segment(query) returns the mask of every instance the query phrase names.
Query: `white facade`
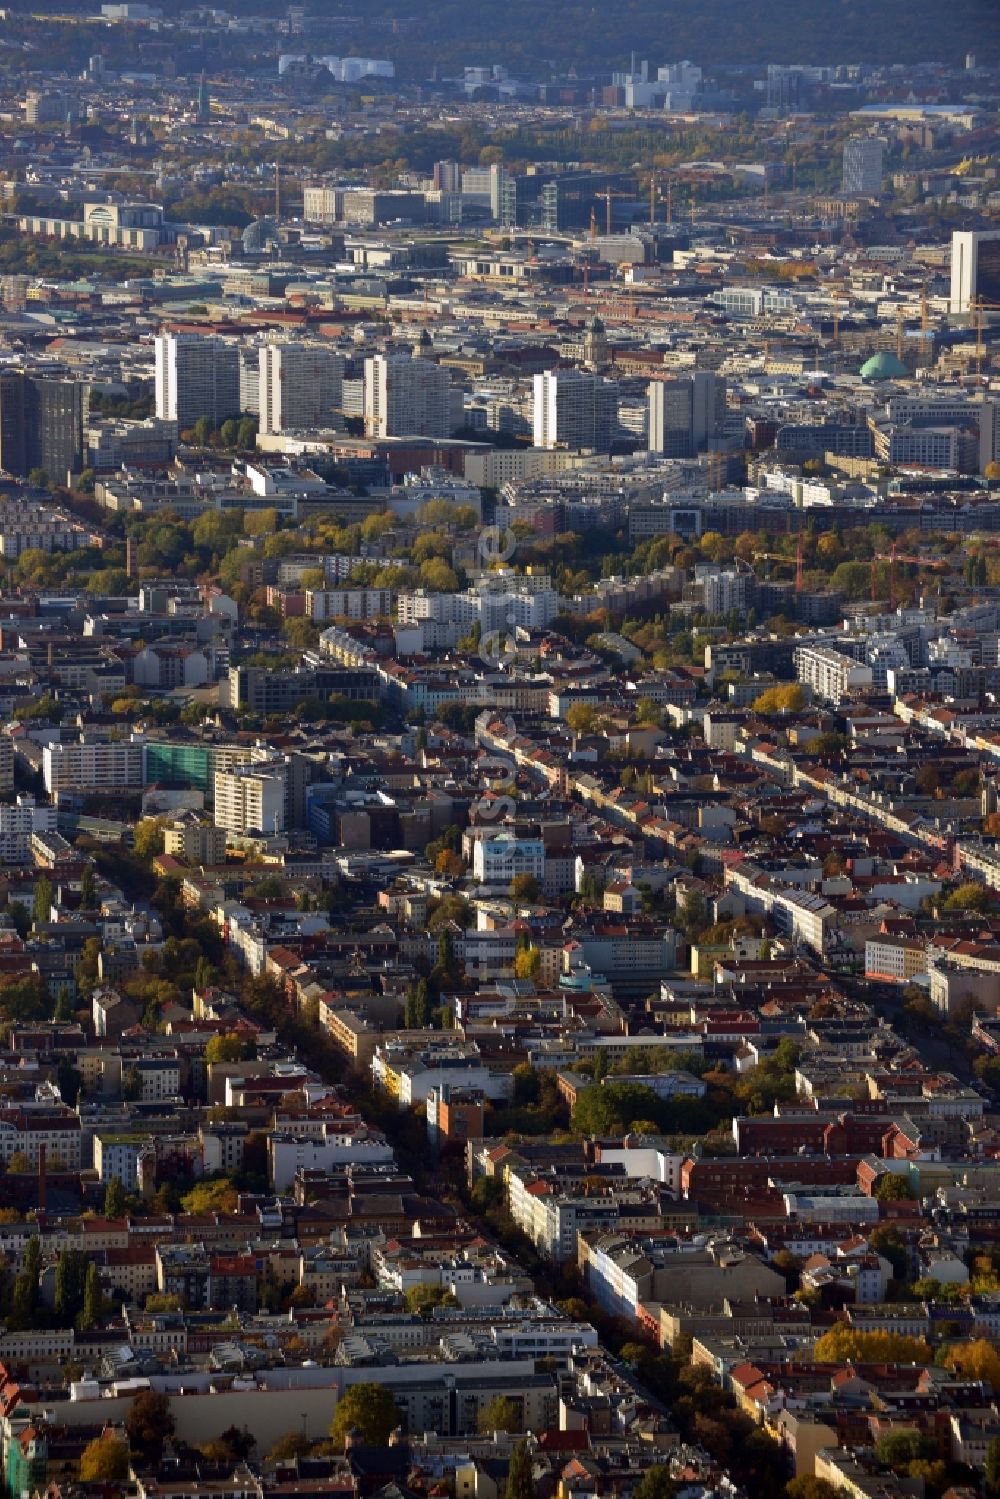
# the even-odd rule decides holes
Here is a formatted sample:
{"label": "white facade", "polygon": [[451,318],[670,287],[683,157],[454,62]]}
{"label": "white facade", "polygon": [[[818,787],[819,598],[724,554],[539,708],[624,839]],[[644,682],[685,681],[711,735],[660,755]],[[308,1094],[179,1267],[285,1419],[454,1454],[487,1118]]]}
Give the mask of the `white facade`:
{"label": "white facade", "polygon": [[243,835],[251,831],[273,834],[285,828],[285,780],[284,767],[276,762],[265,766],[257,764],[235,766],[226,771],[216,771],[214,781],[215,802],[214,809],[215,824],[233,835]]}
{"label": "white facade", "polygon": [[927,973],[927,956],[925,946],[915,941],[886,936],[867,939],[865,947],[865,967],[866,977],[879,978],[904,984],[917,975]]}
{"label": "white facade", "polygon": [[851,692],[869,690],[873,684],[872,669],[831,648],[816,645],[798,647],[794,653],[797,680],[809,686],[817,697],[836,703]]}
{"label": "white facade", "polygon": [[467,628],[478,620],[484,634],[516,628],[539,629],[547,627],[557,616],[563,601],[547,577],[511,574],[490,574],[462,593],[429,593],[423,590],[400,592],[397,599],[397,616],[401,625],[411,625],[428,621],[443,625],[455,624]]}
{"label": "white facade", "polygon": [[460,423],[459,404],[462,396],[452,385],[449,373],[431,360],[400,355],[376,355],[365,360],[364,391],[365,432],[370,437],[408,436],[447,438]]}
{"label": "white facade", "polygon": [[32,835],[36,832],[55,832],[57,825],[57,808],[49,805],[37,805],[32,796],[18,796],[14,804],[0,804],[0,860],[6,863],[25,863],[30,859]]}
{"label": "white facade", "polygon": [[201,417],[206,417],[216,426],[240,413],[240,356],[238,346],[217,337],[194,334],[165,334],[157,336],[155,343],[155,378],[156,414],[158,418],[177,422],[180,428],[189,427]]}
{"label": "white facade", "polygon": [[387,588],[344,588],[344,589],[306,590],[306,615],[315,621],[322,621],[339,618],[360,619],[389,618],[393,611],[393,591]]}
{"label": "white facade", "polygon": [[143,749],[141,744],[124,741],[104,741],[89,743],[55,743],[46,745],[43,750],[43,776],[45,788],[50,795],[61,790],[110,789],[143,786]]}
{"label": "white facade", "polygon": [[383,1137],[363,1133],[355,1135],[341,1131],[330,1131],[321,1139],[306,1138],[290,1132],[272,1133],[268,1143],[272,1188],[281,1193],[290,1188],[299,1169],[329,1169],[334,1166],[346,1164],[369,1165],[392,1165],[394,1158],[393,1149]]}
{"label": "white facade", "polygon": [[970,314],[974,300],[981,297],[986,302],[1000,302],[1000,230],[985,231],[955,231],[952,236],[950,310],[952,315]]}
{"label": "white facade", "polygon": [[575,369],[548,370],[533,377],[533,443],[536,448],[583,450],[605,453],[609,451],[618,427],[618,388],[616,384]]}
{"label": "white facade", "polygon": [[490,836],[477,839],[473,855],[473,875],[485,885],[508,885],[517,875],[528,874],[541,886],[544,879],[545,853],[543,840],[520,838],[508,831],[500,831]]}
{"label": "white facade", "polygon": [[96,1134],[94,1138],[94,1164],[101,1182],[105,1184],[116,1179],[129,1193],[141,1188],[141,1164],[144,1159],[154,1155],[153,1145],[147,1136],[121,1136]]}
{"label": "white facade", "polygon": [[333,413],[341,407],[344,358],[319,344],[299,343],[268,343],[259,350],[259,396],[260,428],[261,434],[273,434],[288,430],[330,425]]}

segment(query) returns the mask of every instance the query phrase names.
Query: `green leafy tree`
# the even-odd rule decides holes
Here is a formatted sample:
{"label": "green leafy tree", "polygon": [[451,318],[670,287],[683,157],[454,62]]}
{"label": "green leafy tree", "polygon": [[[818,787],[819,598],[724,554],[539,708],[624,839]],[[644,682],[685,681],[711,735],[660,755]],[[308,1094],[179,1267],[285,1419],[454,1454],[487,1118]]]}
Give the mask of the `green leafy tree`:
{"label": "green leafy tree", "polygon": [[80,1326],[82,1330],[90,1330],[100,1326],[104,1317],[104,1300],[97,1264],[91,1261],[87,1269],[82,1310],[80,1316]]}
{"label": "green leafy tree", "polygon": [[984,1468],[985,1487],[989,1499],[997,1499],[1000,1494],[1000,1436],[991,1441],[987,1450]]}
{"label": "green leafy tree", "polygon": [[39,1235],[33,1234],[28,1242],[22,1269],[15,1279],[9,1323],[12,1328],[26,1330],[38,1326],[39,1298],[39,1275],[41,1267],[41,1248]]}
{"label": "green leafy tree", "polygon": [[38,974],[0,984],[0,1016],[15,1024],[28,1023],[46,1018],[49,1011],[49,1001],[44,983]]}
{"label": "green leafy tree", "polygon": [[512,899],[531,903],[537,901],[541,893],[539,883],[535,876],[527,873],[523,873],[514,876],[510,883],[509,892]]}
{"label": "green leafy tree", "polygon": [[330,1437],[339,1448],[345,1449],[348,1434],[355,1429],[359,1431],[365,1443],[374,1446],[386,1445],[392,1432],[403,1423],[403,1417],[388,1388],[379,1384],[363,1382],[348,1387],[337,1405],[330,1427]]}
{"label": "green leafy tree", "polygon": [[947,910],[968,911],[978,914],[984,914],[990,911],[992,904],[990,894],[986,887],[975,882],[967,882],[960,885],[948,895],[943,904]]}
{"label": "green leafy tree", "polygon": [[80,1481],[84,1483],[119,1483],[127,1477],[129,1469],[129,1454],[127,1446],[114,1436],[106,1435],[94,1439],[85,1447],[80,1457],[79,1470]]}
{"label": "green leafy tree", "polygon": [[587,1136],[618,1136],[624,1134],[637,1120],[657,1120],[660,1101],[656,1093],[645,1085],[632,1083],[607,1083],[589,1087],[577,1096],[572,1118],[574,1131]]}
{"label": "green leafy tree", "polygon": [[910,1182],[904,1176],[888,1173],[877,1184],[874,1191],[874,1196],[880,1203],[884,1203],[916,1200],[916,1194]]}
{"label": "green leafy tree", "polygon": [[674,1499],[679,1487],[672,1478],[668,1467],[663,1464],[655,1464],[647,1470],[633,1490],[633,1499]]}
{"label": "green leafy tree", "polygon": [[127,1195],[123,1184],[116,1178],[112,1178],[107,1184],[104,1201],[104,1216],[109,1219],[118,1219],[124,1217],[127,1211]]}
{"label": "green leafy tree", "polygon": [[311,1449],[311,1444],[306,1436],[300,1431],[290,1431],[277,1438],[267,1454],[267,1462],[286,1462],[308,1453]]}
{"label": "green leafy tree", "polygon": [[67,983],[61,983],[57,990],[53,1019],[58,1024],[64,1024],[72,1020],[73,1012],[70,992]]}
{"label": "green leafy tree", "polygon": [[514,1447],[510,1458],[506,1483],[504,1489],[503,1499],[534,1499],[534,1490],[532,1468],[530,1453],[526,1442],[521,1441]]}
{"label": "green leafy tree", "polygon": [[145,818],[137,824],[133,837],[133,848],[137,857],[147,861],[162,853],[164,848],[164,823],[158,818]]}
{"label": "green leafy tree", "polygon": [[500,1395],[489,1402],[479,1413],[478,1426],[480,1433],[487,1435],[497,1432],[512,1434],[522,1430],[522,1421],[515,1402],[505,1396]]}
{"label": "green leafy tree", "polygon": [[73,1326],[83,1307],[85,1287],[88,1270],[87,1258],[83,1251],[72,1249],[62,1249],[58,1257],[55,1277],[54,1308],[58,1324],[64,1327]]}
{"label": "green leafy tree", "polygon": [[810,1475],[803,1475],[789,1481],[785,1488],[786,1499],[839,1499],[839,1490],[827,1480]]}
{"label": "green leafy tree", "polygon": [[43,877],[34,884],[33,901],[33,917],[36,924],[49,922],[53,897],[53,887],[51,882],[47,877]]}
{"label": "green leafy tree", "polygon": [[96,902],[96,885],[93,863],[89,861],[84,866],[81,879],[80,901],[83,910],[93,910]]}
{"label": "green leafy tree", "polygon": [[206,1063],[237,1062],[245,1059],[247,1054],[246,1042],[237,1034],[230,1032],[212,1037],[205,1046],[204,1059]]}
{"label": "green leafy tree", "polygon": [[142,1390],[133,1399],[126,1420],[126,1429],[131,1450],[140,1455],[145,1462],[154,1466],[159,1463],[164,1442],[173,1436],[175,1425],[168,1398],[165,1394],[151,1390]]}
{"label": "green leafy tree", "polygon": [[426,1284],[419,1284],[408,1289],[405,1294],[406,1307],[412,1313],[423,1316],[428,1314],[437,1306],[456,1306],[458,1303],[452,1292],[445,1287]]}
{"label": "green leafy tree", "polygon": [[889,1262],[892,1268],[893,1276],[897,1281],[907,1280],[908,1262],[908,1254],[905,1240],[897,1227],[891,1224],[880,1224],[868,1236],[869,1246]]}
{"label": "green leafy tree", "polygon": [[935,1443],[930,1442],[913,1428],[887,1432],[880,1437],[876,1446],[876,1455],[880,1463],[900,1472],[905,1472],[909,1463],[918,1459],[932,1456],[936,1450]]}
{"label": "green leafy tree", "polygon": [[127,1102],[138,1101],[142,1096],[142,1077],[137,1067],[129,1066],[124,1069],[122,1075],[121,1092],[123,1100]]}

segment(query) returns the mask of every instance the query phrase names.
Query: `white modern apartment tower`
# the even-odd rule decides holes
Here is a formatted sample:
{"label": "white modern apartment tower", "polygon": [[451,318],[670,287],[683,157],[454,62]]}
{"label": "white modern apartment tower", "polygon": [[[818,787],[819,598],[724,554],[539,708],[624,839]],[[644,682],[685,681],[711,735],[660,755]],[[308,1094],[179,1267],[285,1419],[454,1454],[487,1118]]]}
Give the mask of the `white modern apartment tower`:
{"label": "white modern apartment tower", "polygon": [[240,357],[238,345],[214,336],[191,334],[161,334],[155,340],[155,381],[156,415],[161,419],[176,421],[181,428],[189,427],[201,417],[207,417],[215,427],[240,413]]}
{"label": "white modern apartment tower", "polygon": [[280,761],[232,766],[229,770],[214,772],[214,824],[235,835],[244,835],[251,831],[272,835],[285,829],[285,767]]}
{"label": "white modern apartment tower", "polygon": [[452,385],[449,373],[431,360],[401,354],[369,356],[365,361],[364,390],[365,431],[368,437],[408,436],[449,437],[461,420],[460,407],[461,393]]}
{"label": "white modern apartment tower", "polygon": [[608,453],[618,429],[618,387],[614,382],[574,369],[546,371],[533,377],[533,443],[536,448],[580,450]]}
{"label": "white modern apartment tower", "polygon": [[345,359],[332,350],[315,343],[267,343],[259,350],[259,401],[261,434],[270,434],[330,425],[333,412],[341,408]]}
{"label": "white modern apartment tower", "polygon": [[878,137],[854,137],[845,142],[843,150],[843,164],[842,191],[848,195],[877,196],[882,188],[884,143]]}
{"label": "white modern apartment tower", "polygon": [[1000,230],[985,231],[955,231],[952,237],[950,311],[952,315],[969,314],[976,299],[1000,306]]}

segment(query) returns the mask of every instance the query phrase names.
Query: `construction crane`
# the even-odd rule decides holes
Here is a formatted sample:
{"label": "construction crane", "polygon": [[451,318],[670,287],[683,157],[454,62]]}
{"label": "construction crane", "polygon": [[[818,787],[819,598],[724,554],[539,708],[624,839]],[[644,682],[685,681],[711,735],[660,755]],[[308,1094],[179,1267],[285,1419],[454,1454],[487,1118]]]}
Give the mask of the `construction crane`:
{"label": "construction crane", "polygon": [[596,240],[597,236],[597,229],[596,210],[592,205],[590,216],[589,236],[592,244]]}
{"label": "construction crane", "polygon": [[775,561],[786,567],[795,567],[795,574],[796,592],[802,592],[801,572],[803,543],[800,535],[797,543],[796,554],[794,558],[784,553],[771,553],[763,551],[754,551],[753,556],[754,562],[762,559],[766,564],[764,575],[766,580],[770,578],[770,564]]}
{"label": "construction crane", "polygon": [[930,323],[929,308],[928,290],[926,281],[921,285],[920,304],[920,324],[922,332],[926,334],[929,330]]}
{"label": "construction crane", "polygon": [[606,202],[606,233],[609,238],[612,233],[612,203],[614,199],[629,197],[627,193],[608,191],[594,193],[595,198],[602,199]]}
{"label": "construction crane", "polygon": [[913,554],[901,554],[894,543],[887,554],[877,554],[872,558],[871,569],[871,597],[874,602],[878,597],[878,563],[883,562],[889,563],[888,584],[888,599],[890,611],[894,612],[897,604],[896,567],[898,563],[911,564],[927,569],[938,570],[948,565],[940,559],[929,559]]}

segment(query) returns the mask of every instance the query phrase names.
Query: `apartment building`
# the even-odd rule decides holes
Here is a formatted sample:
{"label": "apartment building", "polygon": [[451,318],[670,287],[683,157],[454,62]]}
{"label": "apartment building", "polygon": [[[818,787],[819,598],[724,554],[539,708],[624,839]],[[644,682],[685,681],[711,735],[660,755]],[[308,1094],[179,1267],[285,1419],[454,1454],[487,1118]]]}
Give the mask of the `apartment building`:
{"label": "apartment building", "polygon": [[345,360],[331,349],[307,342],[266,344],[259,350],[259,394],[260,430],[262,434],[276,434],[284,431],[329,426],[342,403],[342,388]]}
{"label": "apartment building", "polygon": [[121,740],[83,741],[47,744],[43,750],[43,779],[46,791],[51,796],[63,791],[97,791],[113,789],[140,788],[143,784],[143,748],[140,743]]}
{"label": "apartment building", "polygon": [[0,1109],[0,1161],[6,1166],[15,1155],[24,1154],[33,1170],[38,1168],[39,1151],[44,1148],[48,1166],[61,1165],[64,1169],[75,1170],[81,1166],[81,1127],[78,1115],[70,1109],[54,1105],[44,1109],[14,1106]]}
{"label": "apartment building", "polygon": [[392,616],[394,595],[390,588],[344,588],[336,589],[306,590],[305,610],[307,616],[318,623],[338,618],[359,619],[388,618]]}
{"label": "apartment building", "polygon": [[837,704],[845,697],[871,688],[873,684],[872,669],[833,649],[819,645],[805,645],[795,649],[793,657],[797,679],[810,688],[815,696]]}
{"label": "apartment building", "polygon": [[225,859],[226,847],[226,828],[193,821],[180,821],[164,829],[164,852],[175,857],[183,858],[186,862],[197,865],[210,865],[222,863]]}
{"label": "apartment building", "polygon": [[448,438],[461,422],[461,393],[453,388],[449,372],[431,360],[401,354],[379,355],[365,359],[364,384],[364,414],[366,435],[370,437],[411,436],[418,435],[435,438]]}
{"label": "apartment building", "polygon": [[[19,795],[14,803],[0,803],[0,860],[9,864],[26,863],[31,856],[32,837],[37,833],[45,832],[52,833],[56,828],[57,809],[53,806],[36,804],[31,795]],[[0,743],[12,748],[11,741],[4,737]]]}
{"label": "apartment building", "polygon": [[238,346],[218,337],[196,334],[162,334],[155,339],[155,378],[156,416],[162,420],[177,422],[180,429],[191,426],[200,418],[205,416],[215,427],[240,412],[240,362]]}
{"label": "apartment building", "polygon": [[214,816],[216,826],[230,834],[240,836],[250,832],[278,833],[286,827],[286,768],[283,761],[271,760],[232,767],[228,770],[216,770],[214,780]]}
{"label": "apartment building", "polygon": [[904,984],[919,975],[926,974],[928,969],[926,944],[910,939],[887,936],[880,936],[865,941],[865,977]]}
{"label": "apartment building", "polygon": [[501,830],[488,836],[476,839],[473,854],[473,874],[485,885],[508,885],[516,876],[527,875],[537,880],[540,889],[544,881],[545,849],[542,839],[522,838],[507,830]]}
{"label": "apartment building", "polygon": [[575,369],[548,370],[533,377],[533,443],[536,448],[549,449],[589,450],[608,454],[618,430],[618,387],[616,383]]}

